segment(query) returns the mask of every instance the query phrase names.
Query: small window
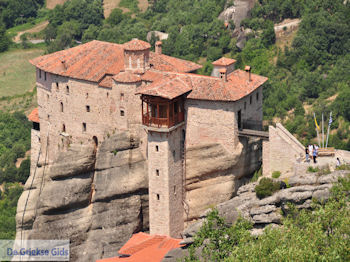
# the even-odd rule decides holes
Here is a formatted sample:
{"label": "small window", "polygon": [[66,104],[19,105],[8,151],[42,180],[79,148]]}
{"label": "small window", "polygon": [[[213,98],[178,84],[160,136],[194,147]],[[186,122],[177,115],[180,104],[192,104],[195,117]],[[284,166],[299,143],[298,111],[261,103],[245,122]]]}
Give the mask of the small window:
{"label": "small window", "polygon": [[86,105],[86,112],[90,112],[90,106],[88,105]]}
{"label": "small window", "polygon": [[86,123],[82,123],[82,128],[83,132],[86,132],[87,128]]}
{"label": "small window", "polygon": [[59,85],[57,81],[56,84],[56,90],[59,91]]}
{"label": "small window", "polygon": [[258,102],[259,98],[259,92],[257,92],[256,95],[256,99]]}
{"label": "small window", "polygon": [[62,126],[62,132],[66,132],[66,127],[64,123]]}
{"label": "small window", "polygon": [[47,74],[48,73],[44,72],[44,79],[46,82],[47,78]]}
{"label": "small window", "polygon": [[124,101],[124,93],[120,93],[120,100],[123,101]]}
{"label": "small window", "polygon": [[247,104],[248,103],[244,102],[244,110],[246,110]]}
{"label": "small window", "polygon": [[109,92],[107,92],[106,96],[107,94],[107,99],[109,96]]}
{"label": "small window", "polygon": [[86,93],[86,98],[90,97],[89,96],[89,93]]}
{"label": "small window", "polygon": [[156,195],[157,200],[160,200],[160,196],[161,195],[157,194]]}
{"label": "small window", "polygon": [[252,96],[250,96],[250,104],[252,104]]}
{"label": "small window", "polygon": [[47,119],[50,120],[50,115],[47,115]]}
{"label": "small window", "polygon": [[172,153],[173,153],[173,157],[174,159],[176,155],[176,151],[174,149]]}
{"label": "small window", "polygon": [[69,94],[69,86],[67,84],[66,89],[66,94]]}
{"label": "small window", "polygon": [[159,152],[159,146],[157,145],[155,146],[156,152]]}
{"label": "small window", "polygon": [[40,68],[39,70],[39,76],[40,80],[42,76],[42,72]]}
{"label": "small window", "polygon": [[61,112],[64,112],[64,107],[62,101],[60,104]]}
{"label": "small window", "polygon": [[156,176],[159,176],[160,174],[159,169],[156,169]]}
{"label": "small window", "polygon": [[120,110],[120,116],[124,116],[125,114],[124,110]]}

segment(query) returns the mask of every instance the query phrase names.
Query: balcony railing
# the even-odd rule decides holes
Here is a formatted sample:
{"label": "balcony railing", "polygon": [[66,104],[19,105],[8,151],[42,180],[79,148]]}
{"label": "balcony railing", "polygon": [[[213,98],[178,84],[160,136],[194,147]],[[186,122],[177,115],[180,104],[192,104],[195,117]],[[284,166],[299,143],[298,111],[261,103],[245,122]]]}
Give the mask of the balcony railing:
{"label": "balcony railing", "polygon": [[154,117],[149,114],[151,113],[147,113],[143,115],[142,119],[143,125],[157,127],[167,127],[169,128],[178,124],[184,121],[184,112],[178,112],[180,113],[177,113],[173,116],[168,117],[170,118],[164,118]]}

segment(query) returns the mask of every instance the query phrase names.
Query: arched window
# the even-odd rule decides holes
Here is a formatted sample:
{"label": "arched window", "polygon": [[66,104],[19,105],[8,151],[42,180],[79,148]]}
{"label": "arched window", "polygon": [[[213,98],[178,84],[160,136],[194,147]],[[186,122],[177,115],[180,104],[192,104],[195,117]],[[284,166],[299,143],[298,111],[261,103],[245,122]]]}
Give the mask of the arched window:
{"label": "arched window", "polygon": [[66,127],[64,123],[62,126],[62,132],[66,132]]}
{"label": "arched window", "polygon": [[63,103],[61,101],[60,106],[61,112],[65,112],[64,111]]}
{"label": "arched window", "polygon": [[67,84],[66,89],[66,93],[69,94],[69,86]]}

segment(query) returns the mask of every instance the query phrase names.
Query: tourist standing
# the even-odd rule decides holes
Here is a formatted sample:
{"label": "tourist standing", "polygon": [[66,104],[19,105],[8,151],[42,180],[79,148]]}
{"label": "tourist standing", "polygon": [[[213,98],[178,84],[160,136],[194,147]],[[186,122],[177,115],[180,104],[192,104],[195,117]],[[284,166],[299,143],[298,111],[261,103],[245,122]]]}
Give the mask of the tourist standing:
{"label": "tourist standing", "polygon": [[313,157],[313,162],[316,163],[317,163],[317,159],[316,161],[317,155],[317,150],[315,145],[313,145],[313,149],[312,153]]}
{"label": "tourist standing", "polygon": [[308,145],[305,149],[306,161],[307,162],[311,161],[309,159],[309,152]]}
{"label": "tourist standing", "polygon": [[313,147],[310,143],[308,146],[309,155],[312,159],[313,158],[312,156],[313,148]]}
{"label": "tourist standing", "polygon": [[336,162],[336,167],[339,167],[341,165],[339,157],[337,157]]}

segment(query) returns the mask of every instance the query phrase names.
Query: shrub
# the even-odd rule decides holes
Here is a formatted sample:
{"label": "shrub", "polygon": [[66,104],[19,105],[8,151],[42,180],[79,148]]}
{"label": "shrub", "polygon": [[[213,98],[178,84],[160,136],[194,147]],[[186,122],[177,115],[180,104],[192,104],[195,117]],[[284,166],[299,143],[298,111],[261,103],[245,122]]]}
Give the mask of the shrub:
{"label": "shrub", "polygon": [[259,183],[255,188],[256,196],[260,199],[264,198],[268,196],[271,196],[272,194],[280,189],[280,183],[276,182],[269,178],[262,178]]}
{"label": "shrub", "polygon": [[339,166],[335,169],[338,170],[350,170],[350,165],[346,164],[344,164]]}
{"label": "shrub", "polygon": [[281,173],[280,171],[275,171],[272,173],[272,177],[276,179],[280,177]]}
{"label": "shrub", "polygon": [[314,173],[319,172],[319,168],[317,167],[313,168],[312,166],[309,166],[307,170],[307,172]]}
{"label": "shrub", "polygon": [[253,176],[250,181],[250,182],[254,182],[258,181],[259,178],[262,174],[262,169],[260,168],[257,172],[256,170]]}
{"label": "shrub", "polygon": [[331,172],[329,167],[325,167],[323,168],[318,171],[318,175],[327,175],[331,173]]}

